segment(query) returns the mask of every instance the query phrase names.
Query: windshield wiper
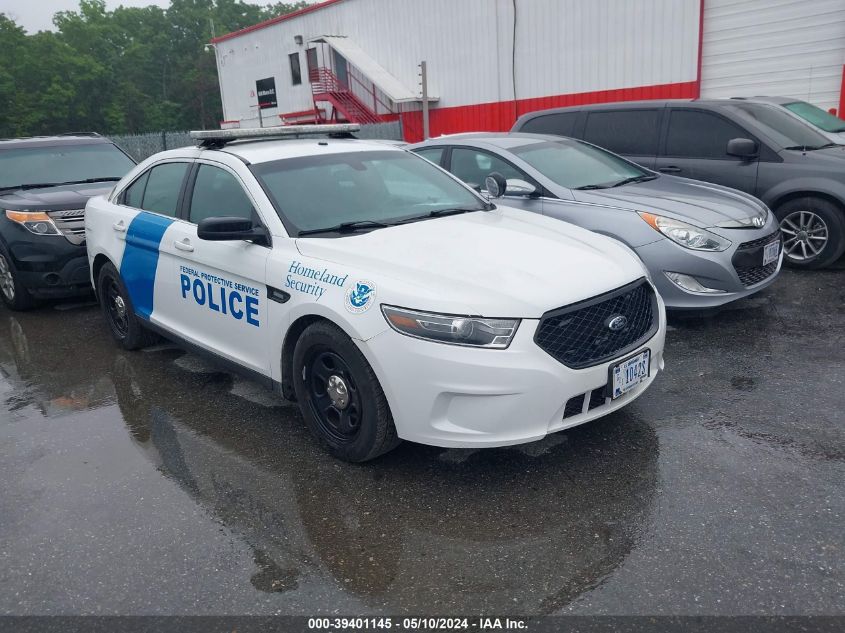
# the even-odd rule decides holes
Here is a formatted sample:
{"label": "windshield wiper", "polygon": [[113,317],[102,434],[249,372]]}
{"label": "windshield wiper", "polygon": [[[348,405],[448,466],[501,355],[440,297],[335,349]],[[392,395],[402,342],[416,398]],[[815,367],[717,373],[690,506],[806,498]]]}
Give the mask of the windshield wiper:
{"label": "windshield wiper", "polygon": [[644,182],[656,179],[658,177],[655,175],[643,174],[641,175],[627,178],[613,184],[611,187],[617,187],[633,183]]}
{"label": "windshield wiper", "polygon": [[301,236],[314,234],[334,232],[339,233],[351,233],[356,231],[390,227],[396,225],[394,224],[370,220],[354,221],[341,223],[337,225],[323,228],[302,230],[298,232],[297,237]]}
{"label": "windshield wiper", "polygon": [[578,187],[573,188],[576,190],[586,190],[605,189],[610,187],[610,185],[602,184],[589,184]]}
{"label": "windshield wiper", "polygon": [[827,148],[840,146],[840,144],[831,142],[829,143],[817,146],[795,146],[785,147],[784,149],[788,150],[805,151],[814,151]]}
{"label": "windshield wiper", "polygon": [[0,190],[28,190],[40,188],[45,188],[77,184],[87,184],[101,182],[115,182],[120,180],[120,177],[103,177],[101,178],[91,178],[82,180],[78,180],[59,182],[35,183],[23,183],[18,185],[2,187]]}
{"label": "windshield wiper", "polygon": [[496,207],[492,203],[488,203],[488,206],[481,208],[474,207],[470,208],[465,208],[459,207],[453,208],[437,209],[421,215],[409,217],[397,222],[397,224],[402,224],[432,218],[442,217],[478,211],[491,210]]}

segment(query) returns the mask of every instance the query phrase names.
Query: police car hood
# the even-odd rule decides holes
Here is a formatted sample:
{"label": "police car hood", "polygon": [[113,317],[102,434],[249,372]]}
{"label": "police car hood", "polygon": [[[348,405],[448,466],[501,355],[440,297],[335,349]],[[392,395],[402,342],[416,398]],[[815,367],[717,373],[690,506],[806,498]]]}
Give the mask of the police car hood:
{"label": "police car hood", "polygon": [[619,242],[560,221],[527,212],[501,206],[493,212],[482,211],[421,221],[342,238],[300,238],[296,245],[303,255],[346,267],[377,284],[379,302],[394,303],[417,309],[494,317],[539,318],[545,311],[586,299],[619,287],[645,275],[644,269],[634,253]]}

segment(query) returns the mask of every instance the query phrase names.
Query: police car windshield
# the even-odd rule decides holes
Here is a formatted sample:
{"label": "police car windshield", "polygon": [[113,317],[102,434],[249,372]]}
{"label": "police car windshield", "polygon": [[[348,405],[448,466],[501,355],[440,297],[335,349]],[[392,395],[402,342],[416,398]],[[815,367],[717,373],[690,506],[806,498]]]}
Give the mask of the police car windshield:
{"label": "police car windshield", "polygon": [[298,235],[302,232],[317,237],[334,237],[348,235],[349,231],[335,231],[333,227],[354,224],[368,231],[408,220],[439,217],[437,211],[457,209],[472,211],[486,209],[484,201],[433,165],[411,153],[399,151],[366,151],[293,158],[252,165],[251,169],[271,199],[290,235]]}

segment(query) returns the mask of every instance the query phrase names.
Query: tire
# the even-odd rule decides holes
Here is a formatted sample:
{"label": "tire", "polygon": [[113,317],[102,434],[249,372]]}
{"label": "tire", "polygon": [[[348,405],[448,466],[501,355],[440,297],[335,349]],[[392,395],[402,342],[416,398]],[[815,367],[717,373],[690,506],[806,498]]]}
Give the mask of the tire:
{"label": "tire", "polygon": [[777,208],[775,213],[779,221],[784,240],[784,262],[793,267],[805,269],[817,269],[827,267],[838,259],[845,251],[845,218],[841,209],[832,202],[818,197],[807,196],[788,201]]}
{"label": "tire", "polygon": [[97,282],[99,302],[104,316],[111,332],[117,343],[125,350],[134,350],[153,344],[157,337],[143,326],[143,322],[136,315],[128,292],[116,268],[110,263],[105,263],[100,271]]}
{"label": "tire", "polygon": [[370,365],[349,337],[336,326],[328,322],[321,321],[308,326],[301,335],[294,349],[292,369],[292,377],[297,400],[309,430],[332,455],[349,462],[364,462],[390,451],[400,443],[385,395]]}
{"label": "tire", "polygon": [[21,284],[18,273],[5,247],[0,244],[0,298],[9,309],[16,311],[24,311],[32,309],[37,303],[27,289]]}

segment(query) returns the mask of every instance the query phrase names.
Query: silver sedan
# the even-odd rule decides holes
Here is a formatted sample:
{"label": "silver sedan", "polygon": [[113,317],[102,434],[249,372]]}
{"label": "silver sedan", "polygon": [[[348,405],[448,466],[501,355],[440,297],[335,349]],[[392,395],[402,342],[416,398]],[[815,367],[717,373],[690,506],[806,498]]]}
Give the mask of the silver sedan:
{"label": "silver sedan", "polygon": [[436,138],[407,147],[490,196],[501,197],[503,204],[551,216],[615,238],[633,249],[648,268],[653,281],[669,309],[698,309],[718,306],[754,293],[772,284],[780,270],[783,255],[777,219],[761,201],[743,192],[713,184],[656,173],[589,143],[563,137],[521,133],[473,133]]}

